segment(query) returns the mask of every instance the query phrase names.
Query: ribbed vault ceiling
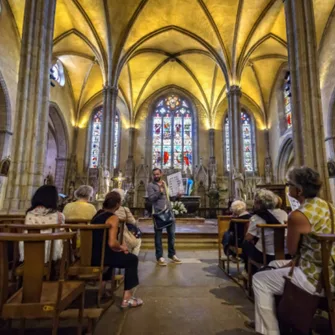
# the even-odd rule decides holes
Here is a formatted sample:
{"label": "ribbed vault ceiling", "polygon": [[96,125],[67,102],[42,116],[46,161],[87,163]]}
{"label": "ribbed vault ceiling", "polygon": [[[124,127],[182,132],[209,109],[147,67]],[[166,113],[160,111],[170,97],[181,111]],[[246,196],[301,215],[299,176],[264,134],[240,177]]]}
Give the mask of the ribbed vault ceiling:
{"label": "ribbed vault ceiling", "polygon": [[[128,108],[129,124],[135,124],[139,109],[144,101],[158,90],[170,85],[178,86],[192,94],[202,105],[208,117],[209,124],[214,125],[218,107],[226,95],[226,87],[233,85],[240,85],[245,96],[256,104],[266,116],[272,88],[280,66],[287,61],[286,34],[284,6],[282,0],[106,0],[57,0],[54,37],[54,56],[60,59],[66,69],[79,119],[82,108],[101,91],[105,84],[119,87],[121,96]],[[334,10],[335,0],[313,0],[315,10],[316,32],[318,44],[322,42],[329,18]],[[8,0],[15,18],[19,33],[22,35],[24,1]]]}

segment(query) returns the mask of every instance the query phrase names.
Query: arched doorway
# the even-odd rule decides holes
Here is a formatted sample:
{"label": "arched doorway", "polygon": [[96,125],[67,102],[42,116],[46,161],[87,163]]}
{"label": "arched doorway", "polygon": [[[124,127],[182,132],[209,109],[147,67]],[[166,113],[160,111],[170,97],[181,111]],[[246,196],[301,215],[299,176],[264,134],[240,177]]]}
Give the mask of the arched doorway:
{"label": "arched doorway", "polygon": [[278,161],[277,168],[277,181],[280,183],[285,183],[285,180],[287,172],[293,165],[294,163],[294,157],[293,142],[291,137],[288,137],[283,143],[279,151]]}
{"label": "arched doorway", "polygon": [[[10,156],[10,143],[12,134],[11,129],[11,109],[9,95],[5,82],[0,71],[0,162],[7,157]],[[8,175],[4,176],[0,175],[0,209],[2,206],[5,194],[7,182],[8,182]]]}
{"label": "arched doorway", "polygon": [[53,103],[50,103],[49,113],[48,134],[47,147],[45,159],[44,172],[44,176],[46,179],[48,175],[51,175],[54,183],[60,193],[64,192],[66,176],[68,161],[68,137],[65,123],[59,110],[57,105]]}

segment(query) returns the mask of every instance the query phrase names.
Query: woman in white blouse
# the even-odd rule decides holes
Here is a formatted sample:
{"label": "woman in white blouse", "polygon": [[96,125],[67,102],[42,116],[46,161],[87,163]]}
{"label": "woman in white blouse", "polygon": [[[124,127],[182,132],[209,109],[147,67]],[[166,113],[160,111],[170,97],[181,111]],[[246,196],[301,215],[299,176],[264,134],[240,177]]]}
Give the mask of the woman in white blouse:
{"label": "woman in white blouse", "polygon": [[[65,223],[65,219],[64,214],[57,210],[58,195],[57,188],[52,185],[43,185],[37,190],[32,198],[31,203],[31,207],[27,210],[25,220],[25,224],[30,225],[38,225],[51,224],[60,225]],[[63,244],[62,240],[55,240],[54,243],[54,247],[52,259],[55,261],[61,258],[63,250]],[[45,262],[49,261],[50,247],[50,241],[47,241],[45,245]],[[20,261],[24,261],[24,253],[23,242],[20,242],[19,246],[20,256]],[[52,229],[41,230],[41,233],[52,233]]]}
{"label": "woman in white blouse", "polygon": [[[263,257],[262,238],[261,229],[257,227],[257,224],[283,224],[287,221],[288,217],[286,212],[278,208],[276,208],[278,203],[278,198],[271,190],[261,189],[256,194],[254,200],[254,214],[251,218],[249,227],[242,247],[246,266],[245,271],[242,272],[243,277],[247,275],[246,271],[248,262],[248,258],[252,258],[255,262],[263,263]],[[267,258],[267,264],[274,259],[274,233],[272,229],[265,229],[264,233]]]}

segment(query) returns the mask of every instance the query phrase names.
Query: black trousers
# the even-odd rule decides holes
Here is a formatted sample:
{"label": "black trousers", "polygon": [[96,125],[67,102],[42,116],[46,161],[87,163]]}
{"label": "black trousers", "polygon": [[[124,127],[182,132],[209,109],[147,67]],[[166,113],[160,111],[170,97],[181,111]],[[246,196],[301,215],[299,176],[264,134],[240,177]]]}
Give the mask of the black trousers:
{"label": "black trousers", "polygon": [[104,281],[111,279],[113,268],[118,268],[125,269],[124,288],[126,290],[131,290],[139,284],[138,275],[138,257],[135,255],[130,253],[126,254],[123,252],[116,252],[109,249],[108,253],[106,253],[104,263],[105,266],[109,266],[109,269],[104,273],[103,278]]}
{"label": "black trousers", "polygon": [[[248,271],[248,259],[250,258],[256,262],[263,264],[263,253],[258,250],[252,242],[248,241],[245,240],[242,245],[242,258],[244,259],[245,265],[245,270]],[[266,261],[268,265],[271,261],[275,260],[275,255],[266,255]],[[257,267],[253,266],[252,267],[252,274],[256,273],[257,271]]]}

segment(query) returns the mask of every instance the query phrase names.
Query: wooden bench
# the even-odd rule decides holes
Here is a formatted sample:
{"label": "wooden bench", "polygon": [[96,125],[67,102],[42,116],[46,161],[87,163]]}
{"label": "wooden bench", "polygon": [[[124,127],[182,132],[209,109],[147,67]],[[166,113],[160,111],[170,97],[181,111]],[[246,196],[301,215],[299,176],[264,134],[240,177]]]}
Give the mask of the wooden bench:
{"label": "wooden bench", "polygon": [[229,226],[232,216],[225,216],[219,215],[218,218],[218,266],[223,270],[225,270],[225,265],[223,261],[222,260],[222,249],[223,251],[222,244],[222,239],[224,234],[229,228]]}
{"label": "wooden bench", "polygon": [[[65,246],[73,237],[74,233],[68,233],[60,232],[51,234],[28,234],[0,233],[0,317],[5,320],[19,319],[21,332],[24,331],[26,319],[39,319],[44,318],[53,320],[52,335],[58,335],[59,319],[60,313],[66,309],[74,301],[79,297],[81,302],[78,314],[78,324],[77,333],[81,335],[82,325],[82,320],[84,305],[84,294],[85,286],[83,282],[77,281],[70,282],[64,281],[65,275],[65,268],[67,248],[63,248],[60,271],[60,277],[58,281],[54,282],[44,282],[45,241],[62,240]],[[23,287],[8,298],[8,270],[7,245],[8,241],[15,242],[23,241],[25,258],[24,262]]]}
{"label": "wooden bench", "polygon": [[249,297],[252,297],[252,265],[256,266],[257,269],[267,265],[267,256],[265,240],[265,229],[273,229],[273,234],[274,256],[275,260],[285,260],[285,235],[287,227],[287,224],[257,224],[256,226],[261,229],[262,241],[263,263],[259,263],[253,260],[249,256],[248,261],[248,280],[247,284]]}

